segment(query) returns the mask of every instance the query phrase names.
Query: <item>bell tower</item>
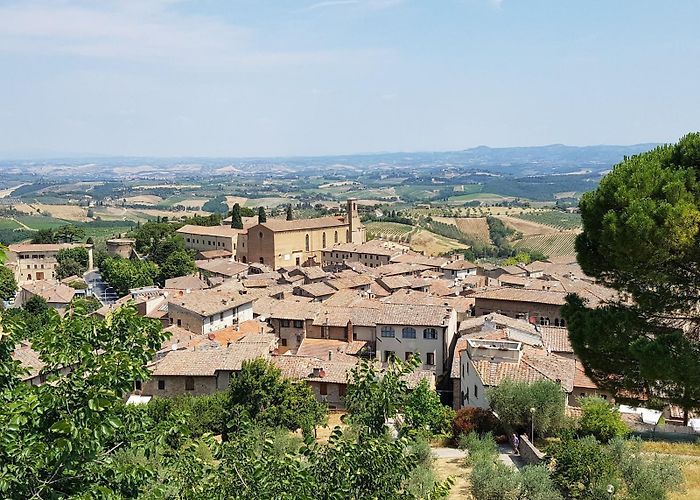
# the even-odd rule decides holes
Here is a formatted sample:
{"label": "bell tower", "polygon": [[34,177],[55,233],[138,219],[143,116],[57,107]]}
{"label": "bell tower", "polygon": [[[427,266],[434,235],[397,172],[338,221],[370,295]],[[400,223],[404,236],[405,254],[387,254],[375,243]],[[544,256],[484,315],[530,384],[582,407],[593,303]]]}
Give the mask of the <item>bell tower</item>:
{"label": "bell tower", "polygon": [[347,201],[347,206],[346,208],[347,212],[348,232],[348,241],[354,243],[364,243],[366,240],[366,233],[364,225],[360,222],[359,214],[357,208],[357,198],[349,198]]}

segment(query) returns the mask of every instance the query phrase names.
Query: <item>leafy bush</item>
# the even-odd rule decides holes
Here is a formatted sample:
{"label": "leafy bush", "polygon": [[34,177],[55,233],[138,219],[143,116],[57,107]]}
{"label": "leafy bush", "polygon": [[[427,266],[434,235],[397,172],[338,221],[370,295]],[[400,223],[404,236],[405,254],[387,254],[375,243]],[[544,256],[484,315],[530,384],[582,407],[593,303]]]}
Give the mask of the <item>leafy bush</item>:
{"label": "leafy bush", "polygon": [[458,441],[458,447],[468,452],[465,462],[468,466],[484,460],[488,461],[494,459],[497,453],[497,444],[490,433],[480,436],[473,432],[465,435],[461,435]]}
{"label": "leafy bush", "polygon": [[565,417],[565,395],[560,386],[553,382],[546,380],[537,381],[532,383],[517,382],[507,379],[495,387],[487,389],[487,397],[493,410],[499,417],[503,424],[517,431],[529,429],[532,417],[531,408],[535,408],[534,417],[534,425],[536,433],[541,436],[555,431],[563,424]]}
{"label": "leafy bush", "polygon": [[496,462],[483,460],[475,463],[471,475],[471,492],[473,497],[477,500],[518,500],[519,486],[519,480],[518,473],[514,468],[510,467],[499,461]]}
{"label": "leafy bush", "polygon": [[591,435],[601,442],[607,442],[614,438],[623,437],[628,434],[630,430],[622,420],[618,410],[612,405],[603,399],[596,397],[587,397],[580,400],[582,410],[582,414],[579,420],[579,434],[583,436],[587,435]]}
{"label": "leafy bush", "polygon": [[559,500],[563,499],[556,487],[548,469],[545,465],[525,466],[521,471],[520,478],[521,481],[520,486],[519,498],[525,500]]}
{"label": "leafy bush", "polygon": [[491,410],[485,410],[481,408],[473,407],[465,407],[457,410],[452,423],[453,434],[457,438],[461,435],[475,432],[480,435],[489,432],[497,432],[501,424]]}
{"label": "leafy bush", "polygon": [[426,431],[434,435],[443,434],[448,434],[450,430],[454,413],[450,407],[443,405],[437,392],[429,387],[427,380],[423,379],[408,395],[405,403],[403,407],[403,414],[405,418],[406,425],[411,428],[418,430]]}
{"label": "leafy bush", "polygon": [[589,436],[580,439],[566,440],[551,445],[547,448],[547,452],[552,458],[550,463],[553,481],[564,494],[571,498],[596,498],[596,492],[603,491],[607,485],[612,484],[618,491],[619,485],[615,463],[611,457],[593,436]]}
{"label": "leafy bush", "polygon": [[683,485],[684,479],[680,461],[675,457],[656,455],[646,455],[642,453],[642,443],[640,439],[624,440],[620,438],[614,438],[609,445],[609,452],[613,461],[617,464],[630,496],[638,500],[666,500],[670,491],[679,491]]}

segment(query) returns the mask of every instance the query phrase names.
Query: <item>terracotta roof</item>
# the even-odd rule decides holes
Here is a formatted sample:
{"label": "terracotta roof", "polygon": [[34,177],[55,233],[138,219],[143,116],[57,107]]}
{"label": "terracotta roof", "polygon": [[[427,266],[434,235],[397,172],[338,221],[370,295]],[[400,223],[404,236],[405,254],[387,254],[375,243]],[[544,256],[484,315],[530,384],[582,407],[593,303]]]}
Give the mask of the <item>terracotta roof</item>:
{"label": "terracotta roof", "polygon": [[241,229],[237,229],[222,225],[216,226],[185,225],[176,231],[181,234],[188,234],[202,236],[209,236],[226,237],[237,238],[238,234],[246,232]]}
{"label": "terracotta roof", "polygon": [[313,297],[323,297],[327,296],[332,295],[337,292],[337,290],[323,282],[313,283],[298,286],[298,288],[307,294]]}
{"label": "terracotta roof", "polygon": [[350,307],[325,306],[318,309],[313,321],[313,326],[321,326],[325,325],[337,327],[346,327],[349,321],[355,326],[364,326],[375,327],[380,313],[380,304],[369,301],[363,301],[363,303]]}
{"label": "terracotta roof", "polygon": [[358,274],[353,272],[352,274],[343,274],[342,277],[336,277],[326,280],[326,283],[338,290],[350,288],[356,288],[368,286],[375,281],[371,276]]}
{"label": "terracotta roof", "polygon": [[269,219],[261,225],[269,229],[274,232],[293,231],[299,231],[309,229],[319,229],[346,226],[347,224],[343,217],[330,216],[328,217],[324,217],[308,219],[301,219],[288,221],[283,219]]}
{"label": "terracotta roof", "polygon": [[269,345],[262,343],[236,343],[225,349],[197,350],[181,350],[168,352],[163,358],[150,365],[153,376],[214,376],[217,371],[240,371],[243,361],[259,358],[270,358],[270,352]]}
{"label": "terracotta roof", "polygon": [[199,278],[195,276],[183,276],[165,280],[164,289],[191,290],[200,290],[208,288],[208,285]]}
{"label": "terracotta roof", "polygon": [[28,380],[37,376],[46,364],[40,359],[39,353],[31,348],[31,345],[27,342],[22,342],[13,352],[11,356],[13,360],[19,361],[22,368],[27,369],[28,373],[22,375],[22,380]]}
{"label": "terracotta roof", "polygon": [[357,358],[351,354],[357,353],[360,349],[366,345],[366,342],[356,341],[350,343],[340,340],[307,338],[303,340],[296,353],[297,356],[309,356],[324,360],[328,359],[330,353],[332,361],[346,362],[353,364],[357,362]]}
{"label": "terracotta roof", "polygon": [[440,326],[447,326],[450,316],[450,309],[443,306],[421,305],[389,304],[383,304],[383,306],[379,311],[377,319],[377,324],[390,325]]}
{"label": "terracotta roof", "polygon": [[[345,384],[347,383],[350,371],[355,367],[356,363],[323,360],[313,357],[305,356],[283,355],[281,356],[273,356],[272,361],[281,371],[285,377],[301,380],[330,383]],[[318,376],[314,376],[314,369],[321,369]]]}
{"label": "terracotta roof", "polygon": [[426,270],[430,269],[430,267],[422,264],[410,263],[391,263],[393,264],[388,264],[375,268],[377,272],[380,276],[387,276],[407,274],[417,274]]}
{"label": "terracotta roof", "polygon": [[327,247],[322,250],[325,252],[335,252],[356,253],[378,255],[391,257],[405,253],[410,249],[407,246],[388,241],[375,239],[362,243],[355,243],[349,242]]}
{"label": "terracotta roof", "polygon": [[598,389],[598,387],[586,374],[583,366],[580,361],[576,360],[575,363],[575,373],[573,385],[578,388]]}
{"label": "terracotta roof", "polygon": [[476,269],[477,265],[467,260],[460,259],[448,263],[443,266],[442,265],[442,269],[453,270],[461,270]]}
{"label": "terracotta roof", "polygon": [[509,274],[514,275],[520,275],[524,276],[527,272],[522,268],[517,265],[508,265],[506,266],[501,266],[498,268]]}
{"label": "terracotta roof", "polygon": [[507,301],[525,302],[563,306],[565,302],[566,293],[560,292],[539,290],[523,289],[505,287],[481,292],[474,294],[475,299],[491,299]]}
{"label": "terracotta roof", "polygon": [[45,244],[40,244],[22,243],[20,244],[12,244],[8,247],[11,252],[19,253],[26,252],[57,252],[62,249],[79,248],[83,247],[86,248],[92,248],[93,245],[89,244],[69,243]]}
{"label": "terracotta roof", "polygon": [[385,276],[377,280],[382,286],[388,290],[397,290],[403,288],[411,288],[412,282],[403,275],[397,275],[393,276]]}
{"label": "terracotta roof", "polygon": [[314,318],[321,307],[321,303],[317,302],[304,302],[295,298],[294,300],[282,299],[284,300],[275,300],[270,302],[270,310],[267,316],[270,318],[296,320],[305,320]]}
{"label": "terracotta roof", "polygon": [[253,301],[254,299],[245,294],[220,288],[213,289],[194,291],[173,297],[169,300],[169,304],[173,304],[192,312],[201,316],[208,316],[234,308]]}
{"label": "terracotta roof", "polygon": [[61,283],[54,283],[42,280],[21,284],[21,288],[31,294],[42,297],[50,304],[68,304],[73,298],[77,290]]}
{"label": "terracotta roof", "polygon": [[450,259],[443,257],[432,257],[409,252],[409,253],[404,254],[393,257],[390,261],[397,263],[405,263],[420,264],[432,268],[442,268]]}
{"label": "terracotta roof", "polygon": [[204,260],[209,260],[221,258],[229,258],[233,256],[232,252],[222,249],[214,250],[199,251],[198,255]]}
{"label": "terracotta roof", "polygon": [[213,260],[202,260],[196,261],[197,268],[201,270],[230,277],[236,276],[245,273],[248,269],[248,265],[229,259],[215,259]]}
{"label": "terracotta roof", "polygon": [[538,326],[539,330],[544,346],[554,352],[570,353],[574,352],[570,342],[568,329],[562,327]]}
{"label": "terracotta roof", "polygon": [[496,386],[506,379],[529,383],[540,380],[560,381],[563,389],[567,392],[572,392],[574,383],[575,360],[554,354],[547,354],[545,350],[523,345],[523,353],[520,362],[498,362],[480,358],[471,360],[472,364],[477,371],[485,386]]}

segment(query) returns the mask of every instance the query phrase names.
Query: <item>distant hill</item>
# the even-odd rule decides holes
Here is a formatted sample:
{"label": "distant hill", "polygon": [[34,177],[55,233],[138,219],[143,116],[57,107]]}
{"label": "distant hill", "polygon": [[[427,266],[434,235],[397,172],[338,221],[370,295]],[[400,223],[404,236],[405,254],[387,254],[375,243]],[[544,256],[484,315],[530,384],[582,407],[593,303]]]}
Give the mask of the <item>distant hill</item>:
{"label": "distant hill", "polygon": [[650,143],[626,146],[608,145],[586,146],[570,146],[558,144],[543,146],[494,148],[483,146],[458,151],[406,153],[402,152],[323,156],[252,158],[195,158],[119,157],[80,156],[68,158],[12,160],[0,160],[0,170],[9,173],[67,176],[76,175],[111,178],[140,176],[145,177],[169,176],[177,173],[191,175],[224,175],[233,168],[249,173],[270,173],[280,175],[316,171],[320,168],[327,174],[369,171],[373,173],[405,171],[425,171],[429,175],[452,170],[460,172],[490,173],[520,177],[525,176],[582,173],[599,173],[607,170],[625,157],[653,149],[657,144]]}

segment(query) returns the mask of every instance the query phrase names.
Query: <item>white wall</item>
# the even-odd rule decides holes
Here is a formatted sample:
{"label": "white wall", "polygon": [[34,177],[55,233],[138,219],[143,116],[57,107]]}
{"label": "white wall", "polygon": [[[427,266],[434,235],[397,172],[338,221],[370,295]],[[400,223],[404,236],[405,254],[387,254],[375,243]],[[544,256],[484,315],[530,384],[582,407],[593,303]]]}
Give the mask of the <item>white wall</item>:
{"label": "white wall", "polygon": [[[403,338],[402,331],[407,326],[387,325],[377,325],[376,330],[376,341],[377,358],[384,362],[385,351],[392,351],[398,359],[404,360],[406,352],[411,352],[415,354],[419,354],[423,364],[423,369],[428,370],[434,370],[437,377],[444,373],[445,347],[445,327],[435,327],[438,334],[436,339],[424,339],[424,329],[429,327],[415,325],[411,326],[416,330],[416,339]],[[394,338],[381,336],[381,331],[383,326],[392,326],[395,334]],[[426,364],[427,357],[427,353],[434,353],[435,366]]]}
{"label": "white wall", "polygon": [[[477,407],[485,409],[489,409],[489,404],[485,392],[485,388],[476,370],[473,365],[466,349],[461,352],[460,361],[460,371],[461,391],[463,398],[461,405],[463,407]],[[468,400],[466,397],[468,394]]]}

